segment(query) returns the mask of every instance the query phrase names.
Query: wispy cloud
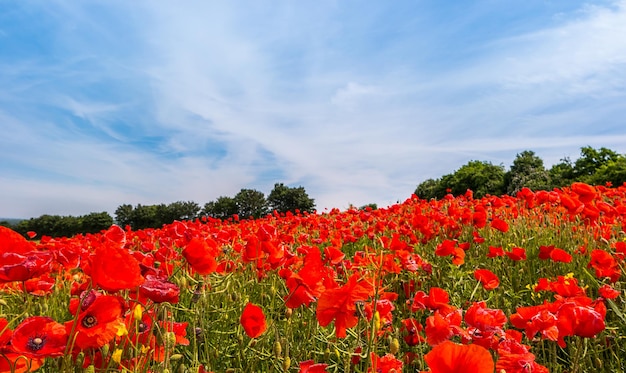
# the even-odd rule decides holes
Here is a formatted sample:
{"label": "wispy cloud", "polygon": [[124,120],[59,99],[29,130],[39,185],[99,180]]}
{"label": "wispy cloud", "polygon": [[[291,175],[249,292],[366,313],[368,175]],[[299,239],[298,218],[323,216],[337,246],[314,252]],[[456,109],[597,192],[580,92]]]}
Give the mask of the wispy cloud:
{"label": "wispy cloud", "polygon": [[[0,129],[10,135],[0,139],[3,181],[0,185],[0,215],[29,216],[45,213],[88,213],[85,209],[113,211],[120,203],[158,203],[184,199],[202,203],[251,187],[269,193],[275,181],[304,186],[320,209],[375,202],[383,206],[407,198],[421,180],[451,172],[472,158],[509,165],[518,152],[530,148],[550,164],[566,156],[577,157],[581,146],[604,146],[626,153],[626,135],[621,118],[626,117],[626,1],[564,4],[521,4],[513,6],[433,6],[411,2],[362,4],[324,1],[311,5],[280,1],[270,6],[259,4],[194,2],[185,7],[161,2],[79,3],[60,1],[43,5],[30,1],[12,9],[15,18],[0,18],[0,38],[11,46],[0,57]],[[27,13],[42,20],[36,27],[25,22]]]}

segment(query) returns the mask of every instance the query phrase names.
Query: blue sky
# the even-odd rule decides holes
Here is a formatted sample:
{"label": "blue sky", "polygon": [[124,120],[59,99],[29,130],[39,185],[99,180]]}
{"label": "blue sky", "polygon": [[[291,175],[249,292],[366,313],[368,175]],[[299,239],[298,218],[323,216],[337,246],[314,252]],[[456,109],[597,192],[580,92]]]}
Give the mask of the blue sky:
{"label": "blue sky", "polygon": [[578,158],[581,146],[605,147],[626,154],[626,1],[527,0],[441,1],[185,1],[0,1],[0,216],[27,218],[44,214],[75,215],[106,211],[112,214],[120,204],[158,204],[190,199],[202,204],[249,187],[269,194],[275,182],[304,187],[320,209],[375,203],[382,207],[408,198],[420,182],[450,173],[473,159],[509,166],[519,151],[533,150],[550,166],[564,157]]}

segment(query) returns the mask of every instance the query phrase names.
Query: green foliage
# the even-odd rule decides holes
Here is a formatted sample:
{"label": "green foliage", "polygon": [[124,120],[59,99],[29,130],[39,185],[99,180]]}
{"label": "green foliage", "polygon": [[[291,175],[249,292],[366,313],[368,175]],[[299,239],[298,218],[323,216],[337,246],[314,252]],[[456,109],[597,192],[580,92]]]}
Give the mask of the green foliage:
{"label": "green foliage", "polygon": [[590,179],[591,183],[596,184],[603,184],[610,182],[614,186],[619,186],[626,182],[626,157],[622,155],[619,155],[616,160],[608,160],[605,164],[601,165],[591,177]]}
{"label": "green foliage", "polygon": [[80,233],[96,233],[109,228],[113,223],[113,218],[106,212],[92,213],[82,216],[75,217],[73,216],[67,216],[51,215],[45,214],[39,217],[21,221],[13,228],[18,232],[25,236],[28,231],[34,231],[40,236],[60,237],[65,236],[70,237]]}
{"label": "green foliage", "polygon": [[504,172],[503,166],[495,166],[488,162],[471,161],[453,173],[445,175],[438,179],[428,179],[418,185],[414,194],[423,199],[441,199],[448,193],[455,195],[463,194],[469,189],[473,191],[475,197],[479,198],[487,194],[496,195],[505,194],[514,195],[524,187],[528,187],[532,190],[549,190],[566,186],[576,182],[582,182],[595,185],[601,185],[609,182],[615,186],[622,185],[626,180],[626,156],[606,148],[595,149],[589,146],[581,148],[581,156],[574,162],[567,157],[562,159],[548,170],[546,170],[542,159],[532,151],[528,150],[518,153],[508,172]]}
{"label": "green foliage", "polygon": [[428,179],[417,186],[417,188],[414,194],[423,199],[442,198],[445,196],[446,192],[445,188],[442,183],[440,179],[434,180],[436,179]]}
{"label": "green foliage", "polygon": [[359,210],[367,211],[376,210],[378,209],[378,207],[376,203],[370,203],[365,205],[364,205],[359,208]]}
{"label": "green foliage", "polygon": [[573,162],[568,158],[570,157],[565,157],[558,163],[552,166],[549,172],[552,187],[557,188],[569,185],[575,180],[574,171],[574,167]]}
{"label": "green foliage", "polygon": [[251,189],[243,189],[234,197],[234,201],[237,207],[237,214],[242,218],[247,218],[251,217],[256,219],[266,215],[269,212],[268,208],[268,204],[263,193],[259,191]]}
{"label": "green foliage", "polygon": [[510,195],[514,195],[524,187],[528,187],[532,190],[549,190],[551,184],[549,172],[545,169],[543,160],[536,155],[533,151],[526,150],[518,154],[512,164],[509,171],[505,175],[505,192]]}
{"label": "green foliage", "polygon": [[310,198],[303,187],[288,187],[281,183],[276,183],[273,190],[270,193],[267,199],[268,204],[272,211],[283,213],[289,211],[294,212],[298,210],[301,212],[313,212],[315,208],[314,199]]}
{"label": "green foliage", "polygon": [[448,191],[454,195],[460,195],[465,193],[469,190],[473,191],[475,197],[480,198],[488,194],[495,195],[503,194],[504,190],[505,173],[503,166],[494,165],[489,162],[473,160],[467,163],[452,174],[445,175],[440,179],[436,180],[430,179],[419,185],[414,194],[423,199],[438,198],[442,198]]}
{"label": "green foliage", "polygon": [[614,151],[603,147],[598,150],[589,146],[581,148],[581,156],[574,164],[573,176],[579,181],[588,183],[592,182],[593,177],[597,170],[604,166],[608,165],[609,162],[616,162],[620,157],[620,155]]}
{"label": "green foliage", "polygon": [[225,219],[229,218],[238,213],[238,207],[236,202],[232,197],[221,196],[216,199],[218,200],[206,203],[202,211],[202,214],[209,217],[220,219]]}

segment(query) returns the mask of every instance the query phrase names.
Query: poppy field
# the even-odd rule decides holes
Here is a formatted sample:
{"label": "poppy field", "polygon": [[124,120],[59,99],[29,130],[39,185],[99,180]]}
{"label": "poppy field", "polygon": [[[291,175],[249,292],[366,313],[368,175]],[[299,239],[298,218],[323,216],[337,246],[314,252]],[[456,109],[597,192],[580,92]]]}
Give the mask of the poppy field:
{"label": "poppy field", "polygon": [[270,215],[260,219],[203,219],[173,223],[158,229],[133,230],[115,225],[103,232],[64,238],[40,237],[29,231],[30,241],[8,228],[0,227],[0,372],[420,372],[443,373],[617,372],[626,371],[626,310],[623,278],[626,253],[626,187],[594,186],[576,182],[567,188],[534,192],[525,188],[515,196],[489,196],[475,200],[471,193],[428,201],[413,197],[387,208]]}

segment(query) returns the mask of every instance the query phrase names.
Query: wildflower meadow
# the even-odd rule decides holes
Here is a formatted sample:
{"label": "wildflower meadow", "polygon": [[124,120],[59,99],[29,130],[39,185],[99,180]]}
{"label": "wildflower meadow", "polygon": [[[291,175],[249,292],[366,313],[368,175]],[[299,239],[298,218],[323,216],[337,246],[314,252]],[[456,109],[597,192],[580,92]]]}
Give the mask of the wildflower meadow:
{"label": "wildflower meadow", "polygon": [[516,196],[488,196],[474,200],[472,193],[424,201],[415,196],[386,208],[269,215],[259,219],[203,219],[175,222],[158,229],[133,230],[115,225],[101,233],[54,239],[29,231],[29,239],[0,226],[0,373],[19,372],[428,372],[437,373],[626,372],[626,311],[623,274],[626,255],[626,186],[614,187],[576,183],[561,189],[534,192],[524,187]]}

